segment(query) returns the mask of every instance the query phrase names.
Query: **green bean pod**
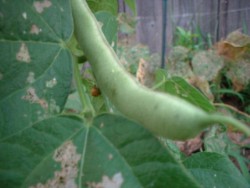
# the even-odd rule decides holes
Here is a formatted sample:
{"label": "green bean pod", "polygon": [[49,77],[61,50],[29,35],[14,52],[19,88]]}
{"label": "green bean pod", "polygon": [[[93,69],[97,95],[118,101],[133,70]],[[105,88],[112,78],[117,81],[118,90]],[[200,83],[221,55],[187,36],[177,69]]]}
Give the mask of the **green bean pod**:
{"label": "green bean pod", "polygon": [[153,91],[141,85],[130,75],[126,71],[119,62],[119,59],[103,35],[100,25],[89,8],[85,0],[72,0],[72,10],[75,27],[75,33],[79,44],[91,65],[98,84],[101,90],[121,113],[133,120],[138,122],[158,136],[162,136],[166,138],[177,140],[184,140],[195,136],[207,127],[216,123],[225,123],[233,125],[250,136],[250,130],[247,126],[232,118],[214,114],[209,114],[184,100],[172,95]]}

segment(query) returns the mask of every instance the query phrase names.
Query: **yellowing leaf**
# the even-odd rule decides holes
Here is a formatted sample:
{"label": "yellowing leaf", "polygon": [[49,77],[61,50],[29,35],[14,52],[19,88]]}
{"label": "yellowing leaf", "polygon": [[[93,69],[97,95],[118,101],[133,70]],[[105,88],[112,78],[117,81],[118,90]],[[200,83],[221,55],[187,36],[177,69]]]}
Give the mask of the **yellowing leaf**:
{"label": "yellowing leaf", "polygon": [[233,85],[233,89],[236,91],[240,91],[242,90],[249,84],[250,80],[249,73],[250,75],[250,61],[248,60],[239,60],[235,62],[237,63],[230,63],[229,65],[228,72],[227,70],[226,76],[232,80]]}
{"label": "yellowing leaf", "polygon": [[243,34],[239,31],[238,30],[229,34],[226,39],[217,43],[216,47],[218,54],[223,56],[228,59],[233,60],[235,60],[246,56],[250,56],[248,54],[250,50],[250,37],[247,35]]}

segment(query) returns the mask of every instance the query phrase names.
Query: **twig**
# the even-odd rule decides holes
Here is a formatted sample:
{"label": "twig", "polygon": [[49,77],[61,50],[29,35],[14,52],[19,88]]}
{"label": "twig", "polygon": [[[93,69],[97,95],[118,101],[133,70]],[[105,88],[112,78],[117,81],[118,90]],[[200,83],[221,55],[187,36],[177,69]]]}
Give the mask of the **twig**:
{"label": "twig", "polygon": [[250,118],[250,115],[246,113],[241,111],[234,107],[233,106],[221,103],[214,103],[214,106],[223,107],[229,108],[230,109],[238,113],[239,114],[240,114],[249,118]]}

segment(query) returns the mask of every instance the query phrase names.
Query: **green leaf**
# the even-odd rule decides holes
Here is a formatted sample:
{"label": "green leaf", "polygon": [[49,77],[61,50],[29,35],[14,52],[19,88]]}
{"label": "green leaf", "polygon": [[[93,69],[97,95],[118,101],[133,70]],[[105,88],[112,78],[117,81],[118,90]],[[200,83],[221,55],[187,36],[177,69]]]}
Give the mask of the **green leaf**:
{"label": "green leaf", "polygon": [[187,100],[195,105],[200,107],[206,111],[210,112],[215,110],[213,109],[215,109],[208,99],[195,88],[186,82],[183,78],[179,77],[173,77],[167,81],[165,85],[166,91],[170,93],[171,94],[176,95],[186,100]]}
{"label": "green leaf", "polygon": [[49,42],[52,46],[54,43],[58,43],[62,40],[67,41],[72,32],[72,26],[73,26],[71,14],[71,10],[68,1],[64,0],[60,1],[54,0],[42,2],[36,1],[29,1],[21,0],[14,3],[10,1],[1,1],[0,4],[0,16],[1,22],[0,38],[9,41],[30,41],[28,42],[37,41]]}
{"label": "green leaf", "polygon": [[68,97],[67,101],[64,108],[66,111],[67,113],[67,111],[71,112],[80,113],[82,110],[83,109],[80,99],[78,92],[73,92],[75,93],[71,93]]}
{"label": "green leaf", "polygon": [[134,16],[137,16],[136,2],[135,0],[124,0],[124,1],[131,10],[133,12]]}
{"label": "green leaf", "polygon": [[93,12],[103,11],[107,11],[111,13],[115,16],[117,15],[118,11],[118,4],[117,0],[104,0],[106,1],[100,0],[87,0],[87,2],[90,8]]}
{"label": "green leaf", "polygon": [[[210,152],[215,152],[225,156],[228,156],[233,157],[234,161],[240,169],[244,177],[250,182],[250,176],[248,168],[249,161],[246,161],[246,159],[242,154],[242,149],[243,147],[247,148],[249,146],[240,146],[240,144],[237,144],[232,141],[233,140],[229,138],[227,133],[223,132],[223,133],[218,134],[218,127],[213,127],[206,136],[204,140],[204,147],[205,151]],[[244,140],[243,135],[241,139],[239,136],[238,140]]]}
{"label": "green leaf", "polygon": [[96,13],[95,14],[95,15],[98,21],[102,23],[102,30],[106,38],[110,45],[116,44],[117,40],[117,29],[118,27],[116,17],[110,13],[105,11],[100,11]]}
{"label": "green leaf", "polygon": [[211,112],[215,110],[214,106],[213,106],[207,98],[199,91],[184,80],[183,78],[179,77],[174,77],[168,78],[166,77],[166,73],[165,71],[161,69],[156,72],[156,84],[155,88],[160,91],[166,92],[184,99],[193,104],[201,108],[206,111]]}
{"label": "green leaf", "polygon": [[122,187],[199,187],[196,183],[183,167],[180,163],[178,163],[169,151],[161,145],[161,143],[145,129],[141,126],[123,117],[116,115],[104,114],[97,117],[94,121],[94,127],[91,127],[88,138],[89,138],[85,159],[86,161],[83,170],[85,175],[84,178],[84,182],[92,182],[99,183],[103,180],[104,176],[111,178],[116,174],[121,173],[123,181]]}
{"label": "green leaf", "polygon": [[226,157],[220,154],[216,153],[201,152],[196,154],[195,154],[188,158],[184,161],[184,164],[198,181],[206,188],[215,187],[225,188],[232,187],[237,187],[246,188],[250,186],[238,170],[230,160]]}

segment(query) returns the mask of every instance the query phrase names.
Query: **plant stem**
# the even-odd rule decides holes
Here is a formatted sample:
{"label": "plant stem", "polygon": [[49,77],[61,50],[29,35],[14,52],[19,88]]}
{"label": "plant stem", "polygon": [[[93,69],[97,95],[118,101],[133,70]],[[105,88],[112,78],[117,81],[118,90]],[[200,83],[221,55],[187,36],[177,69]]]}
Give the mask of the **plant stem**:
{"label": "plant stem", "polygon": [[162,2],[163,6],[162,11],[163,11],[162,16],[162,21],[163,19],[162,23],[163,27],[162,28],[162,45],[161,60],[161,68],[165,68],[165,61],[166,45],[167,41],[166,40],[166,35],[167,19],[167,0],[163,0]]}
{"label": "plant stem", "polygon": [[227,116],[217,115],[219,114],[214,114],[210,117],[212,122],[213,120],[215,124],[216,123],[220,123],[233,126],[234,127],[243,132],[248,136],[250,136],[250,128],[245,125],[239,121],[233,118]]}
{"label": "plant stem", "polygon": [[250,118],[250,115],[246,113],[241,111],[234,107],[230,105],[222,103],[215,103],[212,105],[219,107],[227,108],[234,111],[235,112],[242,115],[243,116],[248,117],[246,118]]}
{"label": "plant stem", "polygon": [[75,58],[74,59],[73,67],[74,71],[74,78],[76,86],[80,99],[83,108],[82,112],[84,115],[84,117],[88,119],[94,117],[95,115],[95,111],[88,94],[86,93],[86,89],[84,85],[82,84],[81,77],[79,69],[78,64]]}

